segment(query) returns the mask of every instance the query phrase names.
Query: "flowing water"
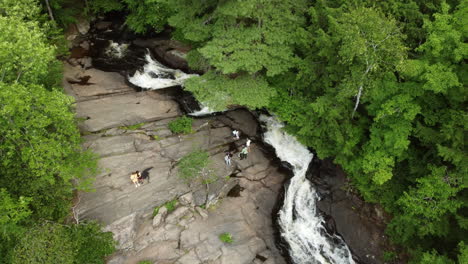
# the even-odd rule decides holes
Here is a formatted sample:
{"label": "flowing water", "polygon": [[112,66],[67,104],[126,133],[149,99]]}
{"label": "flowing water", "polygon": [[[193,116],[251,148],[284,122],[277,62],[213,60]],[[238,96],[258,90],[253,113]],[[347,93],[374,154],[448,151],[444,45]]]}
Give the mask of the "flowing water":
{"label": "flowing water", "polygon": [[[317,195],[315,190],[305,177],[309,164],[314,156],[292,136],[283,131],[283,125],[273,117],[262,115],[259,120],[266,124],[266,131],[264,135],[264,141],[275,148],[277,156],[283,161],[290,163],[293,167],[294,178],[293,176],[286,192],[283,206],[279,213],[279,221],[282,237],[289,243],[291,260],[297,264],[322,264],[326,263],[347,264],[354,263],[350,250],[340,237],[329,235],[324,226],[324,219],[317,213],[316,203]],[[179,70],[170,69],[153,59],[147,53],[144,68],[128,78],[130,82],[142,88],[151,89],[160,89],[175,86],[183,86],[184,80],[197,75],[186,74]],[[210,108],[200,103],[201,109],[189,114],[193,116],[201,116],[214,113]]]}
{"label": "flowing water", "polygon": [[332,263],[341,264],[354,263],[350,250],[340,237],[329,235],[324,226],[324,221],[317,212],[316,205],[317,193],[305,176],[309,165],[313,158],[313,154],[310,152],[292,136],[283,131],[283,124],[278,121],[274,117],[261,115],[259,120],[266,124],[266,131],[264,134],[264,141],[274,147],[277,155],[281,160],[290,163],[293,167],[293,171],[294,175],[291,179],[289,186],[285,194],[285,198],[283,206],[279,213],[279,222],[282,237],[287,241],[290,248],[290,255],[294,263],[301,264],[313,264]]}
{"label": "flowing water", "polygon": [[166,67],[157,61],[151,58],[149,52],[145,57],[147,62],[144,66],[142,70],[136,71],[134,75],[128,78],[131,83],[142,88],[154,90],[159,89],[176,86],[183,86],[184,81],[189,78],[198,75],[194,74],[187,74],[179,70],[171,69]]}

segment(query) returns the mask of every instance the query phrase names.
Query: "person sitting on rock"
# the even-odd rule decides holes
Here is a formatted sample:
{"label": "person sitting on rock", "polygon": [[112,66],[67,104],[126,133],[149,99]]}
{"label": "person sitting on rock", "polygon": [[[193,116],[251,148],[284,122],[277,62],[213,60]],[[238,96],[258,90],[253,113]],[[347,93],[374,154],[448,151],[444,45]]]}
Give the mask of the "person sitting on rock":
{"label": "person sitting on rock", "polygon": [[138,170],[136,171],[138,182],[139,184],[143,184],[143,178],[139,171]]}
{"label": "person sitting on rock", "polygon": [[136,172],[132,173],[130,177],[130,178],[135,185],[135,187],[139,187],[140,185],[138,177],[139,173],[137,170]]}

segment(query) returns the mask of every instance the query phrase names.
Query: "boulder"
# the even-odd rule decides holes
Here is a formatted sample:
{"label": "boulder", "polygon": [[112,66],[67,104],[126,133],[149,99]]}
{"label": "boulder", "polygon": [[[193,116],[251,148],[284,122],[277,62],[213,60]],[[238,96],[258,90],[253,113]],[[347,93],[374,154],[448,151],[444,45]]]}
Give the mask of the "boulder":
{"label": "boulder", "polygon": [[167,208],[164,206],[162,206],[159,210],[157,215],[153,218],[153,220],[152,224],[153,228],[157,228],[163,223],[166,216],[168,212]]}
{"label": "boulder", "polygon": [[80,34],[84,35],[87,34],[90,29],[90,24],[88,20],[83,18],[79,18],[76,24],[77,30],[78,30]]}
{"label": "boulder", "polygon": [[248,110],[244,109],[238,109],[236,110],[230,111],[225,114],[218,117],[218,121],[219,120],[229,126],[233,129],[237,129],[241,132],[240,134],[241,138],[246,137],[244,136],[251,137],[256,137],[259,127],[258,121]]}
{"label": "boulder", "polygon": [[186,59],[186,54],[191,48],[191,47],[180,42],[175,40],[161,39],[138,39],[132,42],[137,46],[151,49],[154,53],[155,57],[163,64],[175,69],[179,69],[185,71],[189,71],[188,63]]}
{"label": "boulder", "polygon": [[204,187],[193,192],[193,195],[194,205],[197,206],[205,205],[206,203],[206,190]]}
{"label": "boulder", "polygon": [[185,206],[191,206],[193,203],[193,194],[190,192],[186,194],[184,195],[183,195],[178,199],[181,204]]}
{"label": "boulder", "polygon": [[183,206],[181,207],[179,207],[167,216],[166,221],[168,223],[174,223],[178,222],[181,218],[187,215],[192,214],[190,210],[190,208]]}
{"label": "boulder", "polygon": [[223,179],[219,180],[212,184],[210,184],[207,205],[208,206],[215,203],[220,199],[226,197],[230,190],[239,183],[239,179],[234,178],[230,178],[230,179],[226,181]]}

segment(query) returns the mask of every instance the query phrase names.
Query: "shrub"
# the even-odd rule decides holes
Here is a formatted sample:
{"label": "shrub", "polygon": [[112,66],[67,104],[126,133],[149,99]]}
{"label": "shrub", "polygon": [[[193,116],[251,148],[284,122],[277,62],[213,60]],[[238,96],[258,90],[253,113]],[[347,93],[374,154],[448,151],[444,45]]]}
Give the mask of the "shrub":
{"label": "shrub", "polygon": [[172,132],[177,134],[180,133],[187,134],[192,132],[192,125],[193,119],[189,117],[183,116],[172,121],[168,124],[169,128]]}
{"label": "shrub", "polygon": [[149,260],[145,260],[143,261],[139,261],[138,264],[153,264],[153,262]]}
{"label": "shrub", "polygon": [[201,150],[196,150],[184,156],[179,162],[178,165],[179,170],[178,175],[182,178],[188,181],[192,180],[199,179],[205,184],[209,184],[212,180],[213,176],[212,170],[208,169],[209,161],[209,155],[207,151]]}
{"label": "shrub", "polygon": [[226,232],[227,233],[221,233],[223,234],[219,235],[219,239],[223,242],[225,243],[229,243],[229,244],[233,242],[233,239],[231,234]]}
{"label": "shrub", "polygon": [[169,212],[171,212],[175,210],[177,204],[177,200],[175,199],[171,201],[165,203],[164,205],[168,211]]}

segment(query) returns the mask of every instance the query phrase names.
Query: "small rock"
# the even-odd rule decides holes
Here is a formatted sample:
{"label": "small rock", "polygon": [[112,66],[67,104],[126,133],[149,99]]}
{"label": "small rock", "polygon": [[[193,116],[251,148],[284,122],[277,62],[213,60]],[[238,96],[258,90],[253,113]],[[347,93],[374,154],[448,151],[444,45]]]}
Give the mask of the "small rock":
{"label": "small rock", "polygon": [[89,50],[90,46],[89,42],[88,41],[85,41],[81,42],[79,46],[86,50]]}
{"label": "small rock", "polygon": [[193,194],[190,192],[186,194],[181,196],[180,198],[179,196],[179,202],[183,205],[187,206],[191,206],[193,202]]}
{"label": "small rock", "polygon": [[165,216],[166,218],[167,212],[167,208],[163,206],[163,207],[160,208],[158,214],[153,218],[153,222],[152,224],[153,228],[158,228],[164,221]]}
{"label": "small rock", "polygon": [[208,217],[208,212],[207,210],[200,207],[197,207],[195,208],[196,210],[200,215],[203,219],[207,219]]}
{"label": "small rock", "polygon": [[90,28],[90,22],[85,19],[79,19],[77,23],[76,22],[76,26],[79,32],[83,35],[87,34]]}

